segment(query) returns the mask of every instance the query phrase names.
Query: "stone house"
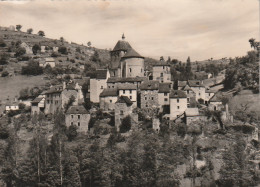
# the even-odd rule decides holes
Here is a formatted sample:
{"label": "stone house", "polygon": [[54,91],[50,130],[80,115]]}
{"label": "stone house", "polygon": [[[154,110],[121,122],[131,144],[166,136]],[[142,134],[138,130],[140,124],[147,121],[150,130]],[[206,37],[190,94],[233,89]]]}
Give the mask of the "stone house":
{"label": "stone house", "polygon": [[208,88],[205,90],[205,104],[208,104],[209,100],[215,95],[215,91],[212,90]]}
{"label": "stone house", "polygon": [[184,113],[187,108],[187,96],[184,91],[178,90],[172,90],[170,94],[170,120],[174,120],[180,116],[184,114]]}
{"label": "stone house", "polygon": [[90,81],[90,101],[94,103],[99,103],[99,96],[103,89],[107,88],[107,81],[110,76],[110,74],[108,70],[106,69],[98,69],[97,72],[96,78],[91,78]]}
{"label": "stone house", "polygon": [[140,85],[143,82],[148,80],[148,78],[146,77],[130,77],[124,78],[114,77],[110,77],[107,81],[107,87],[110,88],[117,88],[117,85],[120,84],[133,84],[137,86],[138,89]]}
{"label": "stone house", "polygon": [[208,105],[208,109],[212,111],[222,111],[224,107],[224,105],[222,103],[221,99],[216,96],[218,95],[215,95],[209,100]]}
{"label": "stone house", "polygon": [[133,107],[137,107],[137,86],[134,84],[118,84],[117,88],[118,90],[118,95],[121,96],[126,96],[132,101],[133,105]]}
{"label": "stone house", "polygon": [[111,89],[107,88],[109,89],[105,89],[101,92],[100,97],[100,107],[101,109],[106,111],[110,110],[114,110],[115,108],[115,104],[118,98],[118,90],[114,88],[109,88]]}
{"label": "stone house", "polygon": [[45,106],[44,113],[47,114],[54,114],[56,111],[61,109],[62,107],[62,98],[61,94],[63,90],[63,86],[61,85],[51,87],[48,91],[45,92],[46,97],[45,100]]}
{"label": "stone house", "polygon": [[65,115],[65,122],[67,127],[74,125],[78,127],[77,131],[83,133],[87,133],[88,131],[88,127],[90,119],[90,115],[85,108],[81,105],[77,106],[70,106]]}
{"label": "stone house", "polygon": [[205,100],[205,86],[203,85],[203,81],[195,80],[190,80],[189,79],[188,84],[193,91],[195,92],[196,96],[196,101],[200,100],[198,99],[203,99],[204,102]]}
{"label": "stone house", "polygon": [[61,101],[62,106],[60,107],[64,108],[66,104],[68,104],[69,101],[71,97],[74,97],[75,101],[71,104],[74,105],[78,105],[79,103],[79,99],[78,97],[79,93],[78,95],[78,90],[74,89],[76,88],[72,86],[74,85],[68,85],[61,93],[61,99],[62,103]]}
{"label": "stone house", "polygon": [[55,68],[56,62],[55,64],[55,59],[50,57],[51,58],[44,58],[44,60],[42,61],[40,61],[39,66],[44,67],[46,67],[47,65],[51,65],[49,66],[53,68],[54,66]]}
{"label": "stone house", "polygon": [[159,81],[146,81],[142,83],[139,88],[140,88],[140,107],[143,108],[159,107],[158,93],[159,89]]}
{"label": "stone house", "polygon": [[20,46],[24,48],[26,51],[27,56],[28,55],[32,55],[33,54],[32,47],[30,47],[27,43],[23,42],[22,42]]}
{"label": "stone house", "polygon": [[187,104],[189,108],[190,106],[190,104],[194,101],[195,103],[196,99],[196,93],[192,90],[188,84],[181,89],[180,90],[184,91],[187,96]]}
{"label": "stone house", "polygon": [[31,103],[31,113],[32,115],[36,113],[37,114],[41,113],[39,112],[44,112],[45,104],[45,98],[43,97],[38,97],[34,99]]}
{"label": "stone house", "polygon": [[178,83],[178,90],[184,89],[182,88],[184,87],[187,85],[187,81],[178,81],[177,85]]}
{"label": "stone house", "polygon": [[170,102],[169,96],[172,88],[172,84],[170,83],[159,83],[158,97],[158,101],[159,105],[162,109],[169,108]]}
{"label": "stone house", "polygon": [[15,102],[10,102],[5,105],[5,111],[18,110],[19,110],[19,107],[18,102],[13,101]]}
{"label": "stone house", "polygon": [[170,64],[166,63],[168,62],[161,61],[158,63],[153,65],[153,80],[159,81],[160,83],[164,83],[171,82],[171,77]]}
{"label": "stone house", "polygon": [[120,96],[116,102],[115,105],[115,126],[118,132],[119,130],[119,128],[123,119],[124,118],[129,115],[132,116],[133,107],[132,106],[133,103],[132,102],[127,96]]}

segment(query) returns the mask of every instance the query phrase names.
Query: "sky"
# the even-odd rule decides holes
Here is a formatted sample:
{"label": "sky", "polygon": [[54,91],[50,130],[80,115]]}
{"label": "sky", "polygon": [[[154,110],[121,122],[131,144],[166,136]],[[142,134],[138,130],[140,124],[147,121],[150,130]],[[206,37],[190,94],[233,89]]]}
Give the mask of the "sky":
{"label": "sky", "polygon": [[145,57],[150,57],[158,59],[161,56],[174,58],[185,61],[189,55],[192,61],[196,61],[205,60],[210,58],[217,59],[227,57],[233,57],[245,55],[250,49],[248,40],[253,37],[259,40],[259,0],[146,0],[112,0],[108,1],[102,0],[36,0],[32,1],[0,1],[0,26],[7,26],[21,24],[23,32],[32,27],[35,33],[43,29],[47,37],[57,39],[63,37],[68,41],[86,45],[89,40],[94,47],[106,49],[110,49],[114,47],[117,41],[121,39],[122,32],[125,34],[127,40],[135,50]]}

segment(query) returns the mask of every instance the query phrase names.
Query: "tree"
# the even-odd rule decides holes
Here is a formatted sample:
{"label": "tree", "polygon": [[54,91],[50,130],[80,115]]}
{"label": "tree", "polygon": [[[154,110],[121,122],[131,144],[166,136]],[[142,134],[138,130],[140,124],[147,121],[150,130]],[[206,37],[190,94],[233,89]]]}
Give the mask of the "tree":
{"label": "tree", "polygon": [[68,54],[67,48],[64,46],[62,46],[58,48],[58,52],[60,52],[62,54]]}
{"label": "tree", "polygon": [[34,29],[30,28],[28,30],[27,28],[27,33],[30,34],[32,34],[33,30]]}
{"label": "tree", "polygon": [[39,63],[32,60],[30,60],[27,66],[23,66],[22,69],[22,70],[21,74],[24,75],[39,75],[43,73],[43,68],[39,66]]}
{"label": "tree", "polygon": [[41,49],[42,48],[38,45],[40,44],[34,44],[32,48],[33,54],[36,55]]}
{"label": "tree", "polygon": [[21,30],[22,26],[23,25],[18,24],[20,25],[16,25],[16,30],[19,31]]}
{"label": "tree", "polygon": [[162,55],[160,58],[160,61],[164,61],[164,57]]}
{"label": "tree", "polygon": [[38,31],[38,35],[44,37],[45,35],[44,31],[40,31],[42,30]]}
{"label": "tree", "polygon": [[125,133],[129,131],[131,128],[131,117],[130,116],[126,116],[125,119],[124,117],[120,126],[120,131],[121,133]]}
{"label": "tree", "polygon": [[0,47],[6,47],[6,44],[2,38],[0,38]]}
{"label": "tree", "polygon": [[8,64],[9,56],[7,53],[4,53],[0,55],[0,65],[3,65]]}
{"label": "tree", "polygon": [[6,71],[3,71],[1,75],[1,77],[6,77],[10,74]]}
{"label": "tree", "polygon": [[231,186],[229,187],[236,186],[242,187],[245,186],[255,186],[254,182],[255,182],[252,177],[253,177],[250,171],[250,167],[248,155],[246,152],[246,143],[243,139],[243,138],[242,134],[237,134],[234,139],[235,142],[227,149],[226,150],[223,155],[223,160],[224,164],[220,170],[220,178],[218,182],[219,182],[221,186]]}
{"label": "tree", "polygon": [[67,134],[66,132],[69,141],[70,141],[74,140],[77,136],[77,126],[73,125],[69,126],[69,128],[67,130]]}
{"label": "tree", "polygon": [[96,62],[100,62],[101,60],[99,56],[99,53],[96,51],[95,51],[93,56],[91,57],[91,61]]}
{"label": "tree", "polygon": [[89,48],[90,46],[91,48],[91,42],[89,40],[87,44]]}
{"label": "tree", "polygon": [[26,49],[22,47],[18,47],[16,50],[15,57],[19,57],[25,54],[26,54]]}
{"label": "tree", "polygon": [[65,41],[64,37],[60,37],[60,41],[63,43]]}

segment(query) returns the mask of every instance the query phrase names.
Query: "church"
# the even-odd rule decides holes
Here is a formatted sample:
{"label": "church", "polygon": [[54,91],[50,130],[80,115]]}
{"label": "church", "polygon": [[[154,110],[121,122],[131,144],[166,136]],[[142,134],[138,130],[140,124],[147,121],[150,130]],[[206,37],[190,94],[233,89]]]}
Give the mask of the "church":
{"label": "church", "polygon": [[122,36],[122,40],[118,41],[113,49],[110,53],[111,59],[111,61],[109,65],[109,69],[111,77],[127,78],[128,77],[143,77],[145,76],[144,65],[144,57],[142,56],[132,48],[130,44],[125,40],[125,38],[124,33]]}

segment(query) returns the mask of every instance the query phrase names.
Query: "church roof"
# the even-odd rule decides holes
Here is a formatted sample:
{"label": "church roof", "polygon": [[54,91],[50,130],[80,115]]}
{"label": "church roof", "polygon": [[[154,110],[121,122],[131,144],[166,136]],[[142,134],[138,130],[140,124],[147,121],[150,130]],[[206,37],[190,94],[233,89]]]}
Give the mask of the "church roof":
{"label": "church roof", "polygon": [[132,48],[128,50],[127,50],[126,54],[121,58],[145,58],[138,53]]}
{"label": "church roof", "polygon": [[114,51],[127,51],[132,48],[130,44],[126,41],[122,40],[119,40],[116,44],[113,50]]}

